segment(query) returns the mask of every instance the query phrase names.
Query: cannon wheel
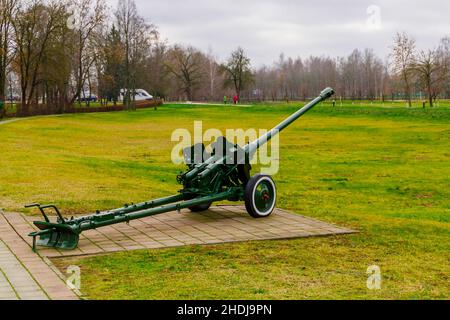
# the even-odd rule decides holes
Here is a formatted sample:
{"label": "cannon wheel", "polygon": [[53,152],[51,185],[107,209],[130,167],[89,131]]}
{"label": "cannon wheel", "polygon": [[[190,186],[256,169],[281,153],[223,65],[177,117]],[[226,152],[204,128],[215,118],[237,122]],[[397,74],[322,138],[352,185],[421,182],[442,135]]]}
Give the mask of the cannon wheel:
{"label": "cannon wheel", "polygon": [[247,211],[252,217],[256,218],[260,218],[269,216],[273,211],[275,207],[276,203],[276,186],[271,176],[258,174],[252,177],[249,181],[246,186],[245,193],[245,204]]}
{"label": "cannon wheel", "polygon": [[203,204],[190,207],[189,208],[190,211],[195,212],[202,212],[207,210],[211,207],[212,203],[207,203]]}

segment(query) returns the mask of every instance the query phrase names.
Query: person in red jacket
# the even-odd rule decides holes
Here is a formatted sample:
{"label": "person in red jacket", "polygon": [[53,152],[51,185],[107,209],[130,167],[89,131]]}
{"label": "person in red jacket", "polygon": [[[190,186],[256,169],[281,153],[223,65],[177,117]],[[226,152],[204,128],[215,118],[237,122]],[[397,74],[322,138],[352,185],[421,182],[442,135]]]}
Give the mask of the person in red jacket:
{"label": "person in red jacket", "polygon": [[239,99],[237,95],[236,94],[233,98],[233,101],[235,105],[238,103]]}

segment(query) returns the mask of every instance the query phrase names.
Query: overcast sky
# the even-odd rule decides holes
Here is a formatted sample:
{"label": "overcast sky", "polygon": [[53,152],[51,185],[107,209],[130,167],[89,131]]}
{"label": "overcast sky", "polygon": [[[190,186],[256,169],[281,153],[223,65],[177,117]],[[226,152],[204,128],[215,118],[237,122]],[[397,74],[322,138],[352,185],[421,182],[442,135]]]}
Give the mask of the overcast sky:
{"label": "overcast sky", "polygon": [[[340,56],[349,54],[354,48],[373,48],[379,56],[385,57],[389,52],[394,34],[398,31],[406,31],[417,39],[418,48],[434,47],[444,35],[450,35],[450,0],[381,0],[377,1],[353,0],[207,0],[136,0],[139,12],[149,21],[157,25],[163,38],[167,38],[170,43],[190,44],[206,51],[211,47],[219,59],[225,59],[236,46],[242,46],[251,58],[254,66],[273,63],[282,52],[291,57],[314,55]],[[116,5],[116,0],[107,1]]]}

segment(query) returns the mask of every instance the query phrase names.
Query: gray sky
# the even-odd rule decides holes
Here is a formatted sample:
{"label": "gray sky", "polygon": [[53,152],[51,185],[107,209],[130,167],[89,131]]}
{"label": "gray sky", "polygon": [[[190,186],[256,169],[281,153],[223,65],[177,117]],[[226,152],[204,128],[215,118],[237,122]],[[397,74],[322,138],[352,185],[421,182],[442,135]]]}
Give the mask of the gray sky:
{"label": "gray sky", "polygon": [[[158,26],[161,36],[168,39],[169,43],[191,44],[205,51],[211,46],[219,59],[225,59],[233,49],[239,45],[243,47],[251,58],[254,66],[273,63],[282,52],[291,57],[314,55],[340,56],[349,54],[354,48],[373,48],[380,57],[385,57],[389,52],[394,34],[398,31],[406,31],[416,39],[419,48],[435,47],[444,35],[450,35],[450,0],[444,0],[328,0],[221,0],[136,0],[140,14]],[[116,0],[107,0],[115,6]]]}

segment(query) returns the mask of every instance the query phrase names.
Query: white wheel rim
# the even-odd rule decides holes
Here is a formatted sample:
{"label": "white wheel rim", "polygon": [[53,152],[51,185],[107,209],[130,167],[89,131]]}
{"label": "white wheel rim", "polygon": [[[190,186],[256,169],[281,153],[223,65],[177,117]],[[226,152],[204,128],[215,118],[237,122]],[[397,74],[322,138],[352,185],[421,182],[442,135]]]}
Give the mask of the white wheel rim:
{"label": "white wheel rim", "polygon": [[[264,177],[260,179],[259,179],[257,183],[255,185],[253,189],[252,196],[251,201],[252,199],[252,204],[254,209],[259,216],[264,217],[270,215],[273,211],[275,207],[277,198],[276,187],[273,181],[273,180],[268,177]],[[272,205],[268,211],[264,212],[259,211],[255,203],[255,196],[256,190],[258,186],[262,181],[268,181],[272,187],[274,192],[273,201]]]}

